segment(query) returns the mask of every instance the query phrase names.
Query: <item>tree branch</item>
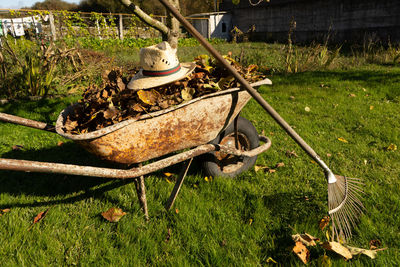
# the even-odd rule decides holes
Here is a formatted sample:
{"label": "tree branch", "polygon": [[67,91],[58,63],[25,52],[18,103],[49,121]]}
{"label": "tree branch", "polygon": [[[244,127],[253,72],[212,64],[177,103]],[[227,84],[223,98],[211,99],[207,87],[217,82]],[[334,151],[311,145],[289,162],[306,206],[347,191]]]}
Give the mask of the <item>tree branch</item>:
{"label": "tree branch", "polygon": [[154,28],[160,32],[161,32],[163,36],[168,36],[170,32],[170,30],[166,25],[155,19],[154,19],[147,14],[136,5],[129,0],[120,0],[121,3],[128,8],[143,22],[149,26]]}

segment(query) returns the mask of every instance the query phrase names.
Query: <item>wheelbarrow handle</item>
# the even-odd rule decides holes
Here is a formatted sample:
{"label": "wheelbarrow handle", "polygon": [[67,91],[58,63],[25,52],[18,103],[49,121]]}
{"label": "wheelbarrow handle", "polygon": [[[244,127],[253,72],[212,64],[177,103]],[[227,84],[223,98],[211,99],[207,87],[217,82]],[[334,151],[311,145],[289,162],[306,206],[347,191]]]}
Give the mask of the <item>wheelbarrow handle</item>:
{"label": "wheelbarrow handle", "polygon": [[42,130],[53,132],[55,133],[55,127],[46,123],[32,120],[4,113],[0,112],[0,121],[9,122],[7,123],[12,123],[29,127]]}
{"label": "wheelbarrow handle", "polygon": [[214,57],[229,71],[248,92],[270,115],[289,135],[292,139],[298,143],[302,149],[322,167],[326,172],[330,172],[329,168],[326,165],[320,158],[316,152],[296,133],[293,129],[265,100],[230,64],[230,63],[221,56],[218,51],[214,49],[202,35],[180,14],[178,10],[174,7],[166,0],[159,0],[165,7],[172,14],[206,49],[210,54]]}

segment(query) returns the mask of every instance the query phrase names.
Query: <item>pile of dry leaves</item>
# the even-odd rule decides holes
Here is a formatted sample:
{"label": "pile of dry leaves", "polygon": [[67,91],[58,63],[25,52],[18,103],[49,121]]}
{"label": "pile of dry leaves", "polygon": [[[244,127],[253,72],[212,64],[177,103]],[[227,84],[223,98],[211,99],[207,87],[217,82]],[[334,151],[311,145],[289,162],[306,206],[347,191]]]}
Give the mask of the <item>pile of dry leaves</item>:
{"label": "pile of dry leaves", "polygon": [[[97,130],[128,119],[137,118],[144,114],[166,109],[170,107],[203,95],[230,88],[238,87],[239,83],[231,75],[220,63],[215,60],[210,59],[207,55],[202,55],[195,58],[196,68],[190,75],[183,79],[169,84],[147,90],[132,91],[126,88],[128,81],[123,75],[122,70],[117,68],[103,73],[103,84],[99,87],[92,85],[86,89],[74,113],[68,116],[64,126],[65,131],[72,134],[81,134]],[[251,65],[245,67],[236,62],[229,54],[223,57],[249,82],[254,82],[263,79],[263,75],[258,71],[258,65]]]}

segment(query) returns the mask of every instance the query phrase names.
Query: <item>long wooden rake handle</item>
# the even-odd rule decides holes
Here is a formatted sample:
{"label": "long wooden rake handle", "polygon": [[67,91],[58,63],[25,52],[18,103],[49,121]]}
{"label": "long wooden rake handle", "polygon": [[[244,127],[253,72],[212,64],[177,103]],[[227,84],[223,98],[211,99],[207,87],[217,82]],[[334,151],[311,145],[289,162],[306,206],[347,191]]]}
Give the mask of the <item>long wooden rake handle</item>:
{"label": "long wooden rake handle", "polygon": [[284,119],[275,111],[273,107],[269,105],[266,101],[229,63],[221,56],[217,50],[213,48],[203,36],[180,14],[178,10],[174,7],[166,0],[159,0],[166,8],[169,12],[173,14],[176,19],[200,42],[207,50],[210,54],[216,58],[223,66],[231,72],[231,73],[247,91],[271,116],[289,135],[292,139],[298,143],[302,149],[324,169],[327,178],[329,183],[333,183],[336,182],[336,178],[328,167],[320,158],[316,152],[304,141]]}

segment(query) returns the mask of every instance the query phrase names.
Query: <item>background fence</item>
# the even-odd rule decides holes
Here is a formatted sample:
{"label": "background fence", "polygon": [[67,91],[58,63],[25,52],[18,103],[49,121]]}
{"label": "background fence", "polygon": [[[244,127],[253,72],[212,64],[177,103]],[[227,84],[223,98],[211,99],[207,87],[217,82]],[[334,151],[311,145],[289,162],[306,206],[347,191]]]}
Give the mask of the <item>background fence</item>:
{"label": "background fence", "polygon": [[[141,21],[133,14],[96,13],[60,11],[30,10],[16,10],[0,9],[0,18],[1,26],[0,35],[6,35],[10,34],[15,37],[24,36],[28,36],[34,34],[40,34],[55,40],[65,37],[96,37],[102,39],[118,38],[122,39],[126,37],[131,38],[152,38],[161,37],[161,33],[150,27]],[[152,16],[153,18],[164,23],[166,22],[166,16]],[[186,18],[191,22],[198,20],[203,20],[208,18]]]}

